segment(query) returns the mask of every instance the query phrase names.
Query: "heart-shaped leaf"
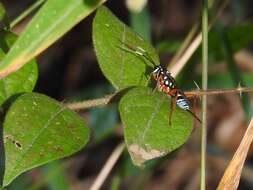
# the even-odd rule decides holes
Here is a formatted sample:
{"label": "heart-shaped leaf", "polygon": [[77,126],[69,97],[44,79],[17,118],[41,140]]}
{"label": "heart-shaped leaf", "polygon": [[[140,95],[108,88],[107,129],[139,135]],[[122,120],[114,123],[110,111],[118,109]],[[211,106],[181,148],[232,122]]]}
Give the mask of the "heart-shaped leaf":
{"label": "heart-shaped leaf", "polygon": [[[38,69],[37,64],[35,60],[32,60],[24,66],[24,67],[8,76],[0,80],[0,105],[6,100],[13,95],[20,93],[27,92],[31,92],[33,89],[36,83],[38,75]],[[12,33],[8,31],[0,30],[0,61],[4,58],[9,49],[16,40],[17,36]]]}
{"label": "heart-shaped leaf", "polygon": [[65,107],[56,101],[44,95],[36,93],[28,93],[19,97],[11,106],[7,113],[4,123],[4,129],[3,133],[5,148],[5,154],[6,158],[5,165],[5,171],[3,183],[4,186],[8,185],[14,178],[23,172],[35,167],[56,159],[58,159],[70,155],[84,147],[88,140],[89,131],[82,118],[81,118],[74,112]]}
{"label": "heart-shaped leaf", "polygon": [[172,116],[171,127],[169,124],[170,98],[163,93],[159,92],[155,92],[153,93],[151,89],[143,87],[134,88],[124,95],[120,102],[119,108],[122,121],[124,125],[124,135],[128,150],[135,165],[141,166],[142,164],[151,159],[165,155],[179,147],[188,139],[191,133],[193,124],[193,118],[189,113],[179,108],[177,108],[173,111]]}
{"label": "heart-shaped leaf", "polygon": [[93,22],[93,42],[95,49],[99,65],[103,73],[106,77],[113,85],[117,89],[123,89],[130,86],[141,85],[146,85],[149,75],[152,70],[153,65],[150,63],[145,61],[133,53],[123,50],[124,43],[135,48],[140,47],[147,52],[152,59],[159,65],[159,59],[157,54],[154,48],[147,42],[146,42],[138,35],[116,17],[105,7],[101,7],[97,12],[95,18]]}

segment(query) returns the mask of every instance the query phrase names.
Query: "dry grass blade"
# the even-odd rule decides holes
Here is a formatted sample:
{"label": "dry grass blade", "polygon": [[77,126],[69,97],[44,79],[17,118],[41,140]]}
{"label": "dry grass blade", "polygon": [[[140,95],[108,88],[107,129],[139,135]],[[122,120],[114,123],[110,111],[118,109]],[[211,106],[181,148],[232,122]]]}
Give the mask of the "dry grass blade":
{"label": "dry grass blade", "polygon": [[97,177],[92,185],[89,190],[99,190],[101,187],[103,183],[108,176],[113,167],[116,163],[123,151],[125,147],[125,145],[124,143],[120,143],[114,150],[106,162],[104,166]]}
{"label": "dry grass blade", "polygon": [[178,59],[176,64],[175,64],[170,68],[169,69],[173,76],[174,77],[176,77],[183,68],[187,62],[191,57],[195,51],[196,51],[200,44],[202,40],[202,33],[199,33],[197,36],[185,51],[183,55],[182,55],[180,59]]}
{"label": "dry grass blade", "polygon": [[234,190],[238,187],[241,175],[242,170],[248,151],[253,139],[253,117],[248,127],[240,144],[238,148],[228,166],[219,184],[217,189],[220,190]]}

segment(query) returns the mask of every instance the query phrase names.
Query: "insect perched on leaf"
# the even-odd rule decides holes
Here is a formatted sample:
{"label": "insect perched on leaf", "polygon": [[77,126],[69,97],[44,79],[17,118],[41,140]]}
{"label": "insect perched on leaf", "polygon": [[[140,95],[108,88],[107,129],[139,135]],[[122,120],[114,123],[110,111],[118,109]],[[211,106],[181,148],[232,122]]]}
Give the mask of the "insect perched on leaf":
{"label": "insect perched on leaf", "polygon": [[154,67],[152,72],[150,76],[152,76],[157,83],[155,89],[159,89],[163,92],[165,93],[172,98],[171,105],[171,109],[169,117],[169,122],[170,126],[171,124],[172,113],[176,105],[180,108],[188,112],[201,123],[201,121],[190,109],[190,104],[186,96],[182,90],[181,90],[177,84],[175,79],[173,78],[171,74],[167,69],[162,67],[161,65],[157,65],[151,57],[145,50],[140,47],[135,48],[121,41],[121,45],[120,47],[121,49],[134,54],[137,56],[141,57],[153,64]]}

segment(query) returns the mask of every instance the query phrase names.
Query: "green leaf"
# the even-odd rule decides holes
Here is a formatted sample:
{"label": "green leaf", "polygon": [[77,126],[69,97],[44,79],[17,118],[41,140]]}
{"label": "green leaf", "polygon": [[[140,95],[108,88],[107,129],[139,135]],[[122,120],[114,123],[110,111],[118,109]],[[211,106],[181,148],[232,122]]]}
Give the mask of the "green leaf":
{"label": "green leaf", "polygon": [[[225,28],[225,32],[227,36],[229,43],[231,46],[232,51],[235,53],[250,44],[253,40],[252,29],[253,31],[253,24],[249,23],[248,24],[244,24],[230,27]],[[220,42],[219,34],[213,30],[212,29],[209,35],[209,52],[213,60],[219,60],[224,59],[223,51],[223,47],[221,43]]]}
{"label": "green leaf", "polygon": [[[70,190],[70,185],[68,181],[68,179],[66,175],[65,166],[66,164],[63,165],[62,163],[58,161],[54,161],[46,165],[42,168],[43,170],[43,177],[45,181],[44,182],[41,186],[47,185],[48,186],[50,190]],[[39,180],[40,183],[43,180]],[[42,188],[38,188],[36,189],[40,189]]]}
{"label": "green leaf", "polygon": [[158,42],[158,44],[156,46],[157,51],[160,53],[176,53],[176,52],[180,47],[181,43],[182,45],[182,40],[178,40],[174,39],[173,40],[171,39],[167,39],[169,40],[165,40]]}
{"label": "green leaf", "polygon": [[172,114],[172,123],[170,127],[169,122],[170,100],[164,93],[158,92],[153,93],[151,89],[143,87],[139,87],[131,90],[121,99],[119,107],[120,113],[124,126],[124,134],[127,147],[134,164],[140,166],[147,161],[151,159],[165,155],[181,146],[189,137],[191,133],[193,124],[193,118],[189,113],[179,108],[175,109]]}
{"label": "green leaf", "polygon": [[50,161],[65,157],[74,153],[84,147],[88,140],[89,131],[82,118],[56,101],[44,95],[36,93],[26,93],[18,98],[11,106],[5,118],[3,135],[5,144],[5,154],[6,158],[5,165],[5,171],[3,183],[4,186],[8,185],[12,180],[20,174],[30,169],[46,163]]}
{"label": "green leaf", "polygon": [[142,12],[137,12],[139,13],[129,11],[130,20],[132,28],[146,40],[149,41],[151,41],[151,34],[150,17],[149,10],[147,6],[146,6],[140,11]]}
{"label": "green leaf", "polygon": [[117,89],[123,89],[130,86],[139,85],[146,85],[149,75],[152,70],[153,65],[151,63],[147,63],[142,59],[133,54],[122,49],[122,42],[123,42],[133,47],[140,47],[146,51],[159,66],[159,59],[157,54],[154,49],[149,43],[144,41],[139,35],[134,32],[117,18],[105,7],[101,7],[98,11],[93,22],[93,42],[100,67],[103,73],[106,77],[113,85]]}
{"label": "green leaf", "polygon": [[[215,74],[210,74],[208,80],[208,87],[211,88],[216,88],[214,89],[223,88],[234,88],[236,87],[233,80],[232,79],[230,74],[228,73],[219,73]],[[246,73],[242,73],[242,77],[245,82],[245,86],[251,86],[253,83],[253,78],[252,74]],[[199,78],[199,84],[201,80]],[[239,86],[239,83],[238,84]]]}
{"label": "green leaf", "polygon": [[2,3],[0,1],[0,20],[1,22],[4,18],[6,14],[6,11]]}
{"label": "green leaf", "polygon": [[117,108],[116,105],[107,105],[106,107],[94,108],[89,111],[90,119],[90,124],[93,131],[93,143],[97,143],[97,142],[101,141],[112,133],[114,130],[115,129],[118,118]]}
{"label": "green leaf", "polygon": [[0,65],[0,79],[12,72],[17,70],[25,64],[30,60],[40,53],[57,40],[62,36],[69,30],[79,22],[86,17],[92,12],[101,4],[106,1],[104,0],[54,0],[52,1],[47,1],[44,5],[32,20],[28,27],[24,30],[19,38],[5,58]]}
{"label": "green leaf", "polygon": [[[38,69],[37,64],[35,60],[32,60],[26,65],[24,67],[8,76],[7,77],[0,80],[0,105],[6,100],[13,95],[20,93],[27,92],[31,92],[33,89],[36,83],[38,75]],[[9,48],[14,43],[17,38],[17,36],[10,32],[2,30],[1,32],[0,30],[0,62],[4,57],[6,52],[8,52]]]}

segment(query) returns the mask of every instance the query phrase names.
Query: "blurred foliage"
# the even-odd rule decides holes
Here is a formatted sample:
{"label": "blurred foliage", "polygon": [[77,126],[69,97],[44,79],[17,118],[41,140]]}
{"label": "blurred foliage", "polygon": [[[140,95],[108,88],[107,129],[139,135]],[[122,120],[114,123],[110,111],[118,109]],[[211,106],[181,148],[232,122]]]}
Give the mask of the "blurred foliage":
{"label": "blurred foliage", "polygon": [[0,21],[2,21],[6,14],[6,11],[2,3],[0,3]]}
{"label": "blurred foliage", "polygon": [[[13,73],[0,81],[0,105],[6,101],[6,100],[14,95],[26,92],[30,92],[34,89],[38,76],[38,70],[36,61],[33,59],[17,72]],[[14,34],[8,31],[3,30],[1,31],[0,32],[0,61],[4,59],[6,53],[7,53],[9,49],[14,43],[18,37]]]}
{"label": "blurred foliage", "polygon": [[137,13],[133,12],[130,12],[130,24],[134,31],[141,35],[145,40],[150,41],[151,39],[150,20],[149,13],[147,5],[142,11]]}
{"label": "blurred foliage", "polygon": [[55,161],[48,164],[42,168],[44,177],[47,178],[46,183],[48,186],[50,190],[69,190],[70,188],[70,186],[65,174],[64,167],[63,167],[61,162],[57,161]]}

